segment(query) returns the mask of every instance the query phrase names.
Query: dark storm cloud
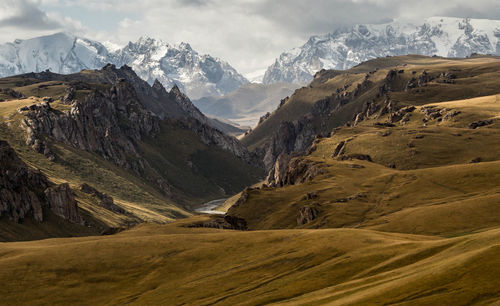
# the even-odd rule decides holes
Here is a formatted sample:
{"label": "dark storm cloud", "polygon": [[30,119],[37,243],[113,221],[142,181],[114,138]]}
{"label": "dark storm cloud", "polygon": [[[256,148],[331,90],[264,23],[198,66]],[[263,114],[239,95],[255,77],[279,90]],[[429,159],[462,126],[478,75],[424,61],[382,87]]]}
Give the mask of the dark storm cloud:
{"label": "dark storm cloud", "polygon": [[46,13],[42,11],[38,8],[36,3],[23,0],[6,0],[3,4],[3,8],[11,14],[1,17],[0,18],[0,26],[8,27],[12,27],[24,29],[30,29],[43,30],[58,29],[62,28],[62,24],[49,18]]}

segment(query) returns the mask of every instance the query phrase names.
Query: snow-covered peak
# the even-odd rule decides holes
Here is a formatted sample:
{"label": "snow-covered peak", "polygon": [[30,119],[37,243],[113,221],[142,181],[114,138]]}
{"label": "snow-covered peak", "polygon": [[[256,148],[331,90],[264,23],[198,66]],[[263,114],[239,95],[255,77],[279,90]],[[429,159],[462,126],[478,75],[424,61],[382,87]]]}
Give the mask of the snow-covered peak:
{"label": "snow-covered peak", "polygon": [[201,55],[197,52],[187,43],[181,43],[177,45],[171,45],[160,40],[147,37],[141,37],[136,43],[131,42],[123,48],[111,54],[112,62],[118,66],[126,64],[132,67],[137,74],[151,84],[157,78],[167,89],[177,84],[181,90],[194,100],[205,96],[217,96],[233,91],[243,84],[248,83],[248,81],[232,67],[226,62],[208,55]]}
{"label": "snow-covered peak", "polygon": [[127,65],[133,68],[140,77],[152,84],[156,78],[168,89],[176,83],[185,94],[194,99],[206,96],[221,95],[231,92],[248,81],[226,62],[208,55],[200,55],[187,43],[172,45],[161,40],[145,36],[141,37],[135,42],[130,42],[122,48],[116,46],[109,43],[102,43],[66,33],[56,33],[56,34],[24,40],[17,40],[13,43],[0,44],[0,77],[30,72],[40,72],[48,69],[58,73],[73,73],[85,69],[100,69],[109,62],[118,66]]}
{"label": "snow-covered peak", "polygon": [[293,83],[306,83],[310,81],[315,73],[322,69],[346,69],[369,59],[391,55],[417,54],[428,55],[436,55],[450,57],[466,57],[472,53],[493,54],[500,54],[500,21],[496,20],[458,18],[446,17],[432,17],[425,19],[421,24],[404,22],[398,20],[383,24],[360,24],[347,28],[338,29],[334,32],[322,35],[312,36],[302,47],[293,49],[280,55],[273,65],[268,68],[264,77],[264,83],[288,82]]}
{"label": "snow-covered peak", "polygon": [[82,38],[76,37],[67,33],[56,33],[56,34],[24,40],[17,40],[13,43],[9,43],[0,45],[0,75],[4,76],[28,72],[37,71],[49,70],[60,73],[70,73],[84,69],[88,69],[98,67],[102,67],[105,63],[108,53],[105,46],[97,42]]}

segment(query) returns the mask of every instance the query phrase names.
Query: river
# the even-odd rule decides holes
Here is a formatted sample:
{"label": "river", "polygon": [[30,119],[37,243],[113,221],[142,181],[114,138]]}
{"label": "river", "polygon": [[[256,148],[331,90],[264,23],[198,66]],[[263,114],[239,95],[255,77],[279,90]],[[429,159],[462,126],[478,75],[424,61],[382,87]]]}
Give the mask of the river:
{"label": "river", "polygon": [[224,203],[227,199],[225,198],[223,199],[218,199],[210,201],[205,203],[200,207],[194,210],[197,211],[195,212],[206,214],[225,214],[225,212],[214,210],[215,209]]}

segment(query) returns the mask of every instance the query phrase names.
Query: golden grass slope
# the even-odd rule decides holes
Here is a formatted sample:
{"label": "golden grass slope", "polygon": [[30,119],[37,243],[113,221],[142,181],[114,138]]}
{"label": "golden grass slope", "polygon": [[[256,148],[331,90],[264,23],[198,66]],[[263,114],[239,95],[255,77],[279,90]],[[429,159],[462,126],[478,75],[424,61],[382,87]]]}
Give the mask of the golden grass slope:
{"label": "golden grass slope", "polygon": [[[376,127],[373,123],[385,121],[384,118],[367,120],[354,127],[343,127],[337,130],[333,136],[317,140],[314,145],[316,149],[311,155],[303,157],[318,163],[323,167],[324,173],[308,183],[275,188],[264,187],[250,192],[249,200],[243,205],[229,209],[229,213],[246,219],[250,229],[270,229],[303,227],[310,228],[332,228],[337,227],[370,228],[387,231],[420,234],[452,236],[500,225],[500,126],[496,119],[500,114],[500,101],[498,95],[465,100],[428,104],[449,111],[461,111],[450,120],[433,120],[423,123],[423,114],[420,107],[413,111],[409,122],[391,127]],[[344,154],[369,154],[374,162],[354,160],[344,161],[330,156],[341,141],[347,141]],[[297,216],[302,206],[313,206],[320,212],[317,219],[303,226],[297,226]],[[468,127],[472,121],[494,119],[493,124],[474,129]],[[314,192],[318,198],[306,199],[305,194]],[[343,200],[354,195],[362,195],[350,200]],[[481,163],[470,163],[473,159]]]}
{"label": "golden grass slope", "polygon": [[439,238],[353,229],[259,231],[249,232],[183,228],[183,222],[162,226],[144,225],[113,236],[46,240],[0,244],[0,292],[3,304],[75,304],[202,305],[259,305],[273,303],[297,305],[324,304],[347,305],[399,303],[404,305],[433,304],[449,304],[464,305],[472,303],[488,304],[500,298],[500,267],[498,259],[500,252],[500,229],[495,229],[457,238]]}
{"label": "golden grass slope", "polygon": [[[310,112],[315,102],[322,99],[330,97],[336,93],[337,89],[346,87],[345,91],[354,92],[359,84],[363,82],[367,73],[371,73],[369,79],[373,85],[368,91],[354,98],[331,117],[321,118],[322,122],[315,122],[321,126],[320,130],[326,128],[330,129],[340,126],[353,119],[356,113],[362,110],[363,106],[366,102],[375,100],[381,102],[385,97],[377,97],[378,87],[382,85],[389,71],[395,69],[404,73],[398,73],[398,80],[389,94],[391,101],[405,105],[422,105],[434,102],[450,101],[491,95],[500,93],[499,83],[500,77],[500,58],[493,56],[482,56],[463,59],[454,59],[408,55],[374,59],[344,71],[326,71],[318,74],[309,86],[297,90],[283,106],[273,112],[270,117],[243,138],[242,142],[252,150],[262,146],[272,135],[283,120],[293,122]],[[444,73],[450,73],[456,76],[453,84],[441,82],[437,79],[430,82],[424,87],[408,91],[404,90],[407,82],[414,77],[421,75],[424,71],[434,76]]]}

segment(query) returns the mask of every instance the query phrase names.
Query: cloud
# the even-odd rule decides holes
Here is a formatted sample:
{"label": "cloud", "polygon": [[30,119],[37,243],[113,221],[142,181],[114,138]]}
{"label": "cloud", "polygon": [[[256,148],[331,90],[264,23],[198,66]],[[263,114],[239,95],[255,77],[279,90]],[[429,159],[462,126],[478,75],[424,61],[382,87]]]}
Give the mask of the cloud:
{"label": "cloud", "polygon": [[1,11],[4,12],[0,16],[0,26],[5,27],[14,27],[28,29],[40,29],[44,30],[51,29],[57,29],[61,27],[61,24],[55,20],[50,19],[47,14],[38,8],[35,3],[24,0],[5,0],[0,5]]}
{"label": "cloud", "polygon": [[[133,40],[144,34],[161,38],[169,42],[187,41],[196,49],[225,59],[243,73],[248,73],[267,67],[283,51],[301,45],[312,35],[331,32],[340,27],[351,26],[358,23],[381,23],[396,19],[420,21],[424,18],[437,15],[457,17],[475,17],[500,18],[500,14],[498,1],[484,0],[477,0],[473,3],[468,0],[460,0],[441,2],[430,0],[409,1],[391,0],[243,0],[236,1],[216,0],[145,0],[140,3],[140,15],[120,23],[117,36],[122,43],[127,40]],[[129,1],[129,11],[135,5]]]}
{"label": "cloud", "polygon": [[18,33],[24,33],[23,37],[36,36],[41,30],[46,31],[60,29],[71,31],[84,31],[89,38],[100,40],[108,40],[123,45],[144,35],[155,37],[170,43],[188,42],[201,53],[208,53],[226,60],[242,73],[249,73],[266,68],[283,51],[302,45],[311,35],[331,32],[340,27],[350,26],[357,23],[381,23],[396,19],[421,22],[424,17],[437,16],[464,17],[500,19],[500,4],[498,0],[462,0],[446,1],[426,0],[412,1],[390,0],[225,0],[40,0],[6,0],[10,7],[5,7],[5,0],[3,11],[0,5],[0,24],[8,25]]}
{"label": "cloud", "polygon": [[52,33],[57,31],[82,32],[84,29],[81,23],[65,16],[62,16],[56,13],[46,13],[39,8],[40,2],[25,0],[3,0],[0,4],[0,26],[3,30],[1,39],[4,41],[16,38],[30,38],[34,36]]}

